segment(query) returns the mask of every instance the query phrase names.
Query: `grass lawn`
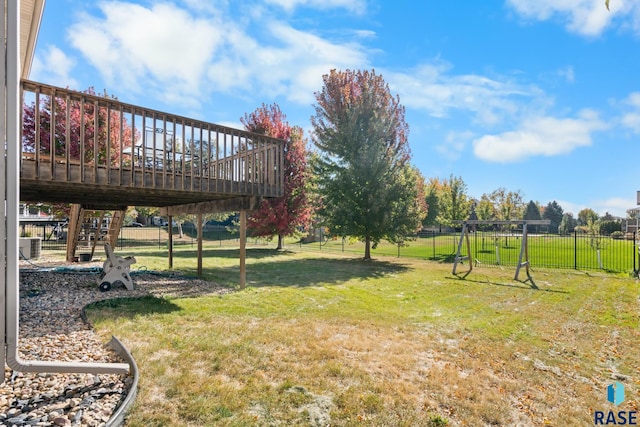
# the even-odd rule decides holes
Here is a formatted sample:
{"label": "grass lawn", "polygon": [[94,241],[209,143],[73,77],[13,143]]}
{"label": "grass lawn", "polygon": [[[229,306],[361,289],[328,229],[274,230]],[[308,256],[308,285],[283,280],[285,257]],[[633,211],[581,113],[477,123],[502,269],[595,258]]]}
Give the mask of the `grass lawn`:
{"label": "grass lawn", "polygon": [[[637,410],[640,402],[639,297],[637,280],[603,274],[541,270],[533,272],[539,291],[512,280],[513,269],[477,268],[464,281],[451,275],[451,265],[413,259],[381,258],[370,262],[329,253],[279,252],[266,249],[249,249],[247,264],[248,289],[220,296],[162,300],[157,298],[127,299],[90,309],[87,313],[104,340],[115,334],[131,351],[142,373],[138,395],[126,426],[269,426],[273,425],[346,426],[484,426],[576,426],[593,425],[595,410]],[[233,287],[238,275],[237,249],[207,249],[204,264],[206,278]],[[606,387],[616,380],[625,384],[627,400],[617,408],[606,401]],[[150,250],[135,253],[139,265],[152,269],[166,268],[166,258]],[[177,270],[195,271],[195,250],[179,249],[173,262]]]}

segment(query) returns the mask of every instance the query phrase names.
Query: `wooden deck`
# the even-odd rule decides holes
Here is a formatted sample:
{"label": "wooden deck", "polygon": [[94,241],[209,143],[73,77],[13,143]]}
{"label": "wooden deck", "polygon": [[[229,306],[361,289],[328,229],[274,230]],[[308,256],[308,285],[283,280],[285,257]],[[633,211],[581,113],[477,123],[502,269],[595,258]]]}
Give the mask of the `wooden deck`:
{"label": "wooden deck", "polygon": [[20,196],[23,201],[77,203],[105,209],[126,205],[165,207],[238,199],[280,197],[283,193],[283,141],[261,135],[122,103],[113,98],[78,92],[22,80],[23,105],[21,173],[20,180]]}

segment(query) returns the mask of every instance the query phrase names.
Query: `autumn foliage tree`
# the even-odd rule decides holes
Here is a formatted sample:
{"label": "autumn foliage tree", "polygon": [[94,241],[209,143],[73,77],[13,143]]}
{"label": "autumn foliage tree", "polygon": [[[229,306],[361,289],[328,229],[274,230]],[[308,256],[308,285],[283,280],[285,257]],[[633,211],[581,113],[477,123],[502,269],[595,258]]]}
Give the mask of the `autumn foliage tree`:
{"label": "autumn foliage tree", "polygon": [[[25,153],[34,153],[38,149],[40,155],[50,156],[52,148],[55,156],[65,158],[68,151],[70,161],[82,159],[86,164],[92,164],[97,159],[99,165],[106,165],[108,155],[110,165],[118,165],[124,149],[132,146],[136,136],[126,118],[117,110],[109,110],[103,106],[96,107],[96,103],[90,102],[81,103],[80,101],[61,97],[42,96],[37,105],[35,101],[23,106],[22,141],[22,148]],[[70,209],[69,204],[61,203],[48,204],[50,210],[60,217],[68,216]],[[83,92],[93,97],[99,97],[92,87]],[[104,93],[102,97],[110,99],[116,99]],[[54,126],[52,140],[51,127]]]}
{"label": "autumn foliage tree", "polygon": [[324,85],[321,92],[316,93],[315,115],[311,120],[314,131],[313,140],[319,152],[314,169],[318,191],[322,197],[321,214],[333,234],[361,238],[365,243],[364,259],[371,259],[370,249],[384,239],[396,242],[402,241],[408,232],[414,232],[419,229],[425,214],[424,185],[420,196],[417,182],[418,176],[409,164],[408,127],[404,119],[404,109],[397,96],[393,96],[383,78],[372,71],[332,71],[323,77]]}
{"label": "autumn foliage tree", "polygon": [[467,193],[467,186],[461,177],[455,177],[452,173],[448,180],[443,180],[441,184],[440,191],[438,195],[439,213],[437,220],[440,224],[450,227],[455,227],[461,221],[468,219],[471,208],[471,200]]}
{"label": "autumn foliage tree", "polygon": [[264,199],[259,209],[251,213],[247,219],[247,227],[254,236],[278,236],[277,250],[282,249],[284,237],[294,234],[299,227],[305,227],[310,221],[312,212],[307,193],[307,185],[308,179],[306,147],[302,129],[298,127],[291,127],[277,104],[269,106],[264,104],[251,114],[247,114],[240,120],[247,131],[266,135],[284,140],[284,194],[281,198]]}
{"label": "autumn foliage tree", "polygon": [[[121,116],[120,112],[116,110],[109,110],[103,106],[98,106],[96,111],[96,104],[91,102],[82,102],[68,98],[44,96],[37,106],[35,102],[23,106],[23,151],[28,152],[34,152],[39,148],[41,155],[50,155],[53,146],[55,156],[65,156],[68,150],[70,160],[80,160],[81,154],[85,163],[92,163],[97,156],[98,164],[107,164],[107,151],[109,158],[109,163],[113,165],[117,164],[122,155],[121,150],[132,146],[135,136],[125,117]],[[93,88],[89,88],[84,93],[95,97],[97,94]],[[102,97],[111,98],[105,92]],[[54,125],[53,140],[51,129]],[[38,135],[40,141],[35,141]]]}

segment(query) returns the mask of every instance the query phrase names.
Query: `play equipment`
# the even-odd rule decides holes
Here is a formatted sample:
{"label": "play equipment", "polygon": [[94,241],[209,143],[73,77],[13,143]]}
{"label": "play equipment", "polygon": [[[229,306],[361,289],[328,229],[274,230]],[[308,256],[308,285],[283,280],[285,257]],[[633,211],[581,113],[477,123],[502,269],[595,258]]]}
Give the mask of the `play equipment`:
{"label": "play equipment", "polygon": [[119,286],[124,285],[129,290],[134,290],[134,285],[130,273],[130,266],[136,262],[136,260],[133,256],[125,257],[116,256],[113,251],[109,243],[105,243],[104,247],[107,258],[103,265],[103,270],[98,279],[98,285],[100,290],[104,292],[109,291],[114,286]]}
{"label": "play equipment", "polygon": [[[549,225],[551,220],[522,220],[500,221],[469,220],[462,222],[462,230],[459,241],[453,267],[452,274],[456,275],[457,266],[464,261],[468,261],[469,269],[463,274],[463,278],[472,272],[473,266],[470,243],[469,242],[469,225],[496,225],[500,226],[511,225],[520,225],[522,228],[522,236],[520,252],[515,274],[514,280],[519,280],[519,274],[522,267],[525,267],[527,278],[524,282],[530,281],[532,288],[538,289],[530,274],[530,263],[528,254],[527,225]],[[461,255],[462,249],[466,241],[466,256]]]}

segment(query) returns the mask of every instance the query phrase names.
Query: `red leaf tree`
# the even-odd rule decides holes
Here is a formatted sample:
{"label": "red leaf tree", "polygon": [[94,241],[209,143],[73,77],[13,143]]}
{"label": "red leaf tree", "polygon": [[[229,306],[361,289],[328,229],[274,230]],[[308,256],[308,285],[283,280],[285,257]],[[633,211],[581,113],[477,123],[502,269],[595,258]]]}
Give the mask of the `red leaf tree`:
{"label": "red leaf tree", "polygon": [[[91,102],[82,103],[75,100],[67,101],[67,98],[45,96],[37,106],[35,102],[23,106],[23,151],[28,152],[34,152],[39,146],[40,154],[50,155],[52,147],[56,156],[65,156],[68,142],[69,157],[73,160],[80,160],[80,153],[83,152],[83,162],[92,163],[97,153],[98,164],[107,164],[107,145],[111,165],[116,165],[121,157],[120,147],[122,141],[122,148],[131,147],[135,136],[125,117],[115,110],[109,110],[105,107],[99,106],[96,113],[96,106]],[[55,118],[54,141],[51,141],[52,111]],[[92,87],[83,92],[94,97],[96,93]],[[39,119],[39,141],[36,141],[36,128]],[[81,150],[82,134],[84,134],[84,143]],[[111,98],[105,93],[104,98]],[[67,124],[67,108],[69,120]]]}
{"label": "red leaf tree", "polygon": [[[96,153],[99,165],[107,165],[107,151],[110,166],[118,166],[122,155],[121,150],[132,146],[134,139],[138,137],[133,131],[126,118],[118,111],[99,106],[97,110],[93,102],[82,103],[76,100],[69,100],[65,97],[42,96],[37,106],[35,102],[23,105],[22,140],[22,148],[25,153],[33,153],[38,149],[41,155],[50,156],[52,147],[56,156],[65,157],[68,143],[69,160],[79,161],[82,151],[84,163],[93,164]],[[70,205],[65,203],[53,203],[48,208],[58,217],[69,216]],[[98,95],[92,87],[83,92],[92,96]],[[53,142],[51,138],[52,112],[55,124]],[[81,140],[84,132],[84,143],[81,150]],[[106,94],[101,95],[106,98],[116,99]]]}
{"label": "red leaf tree", "polygon": [[255,236],[278,236],[278,250],[283,248],[283,238],[293,234],[300,228],[306,227],[311,220],[312,210],[307,192],[308,175],[307,164],[307,152],[302,129],[298,127],[291,127],[277,104],[269,106],[264,104],[251,114],[245,114],[241,121],[247,131],[266,135],[284,140],[284,195],[279,198],[265,199],[259,209],[255,211],[248,217],[247,226]]}

